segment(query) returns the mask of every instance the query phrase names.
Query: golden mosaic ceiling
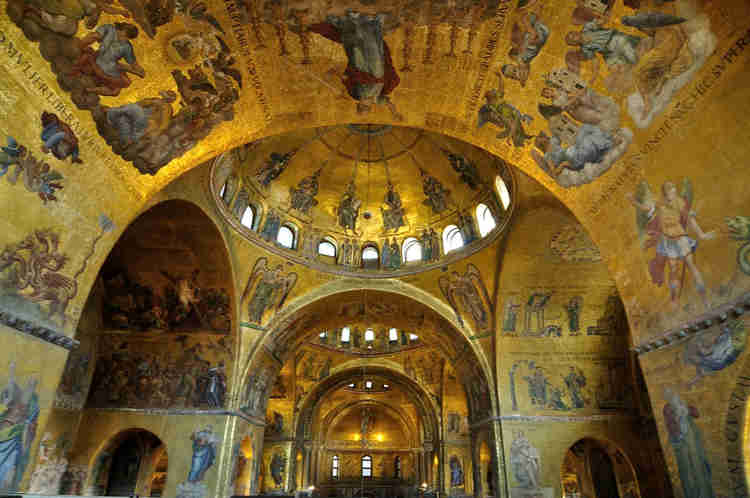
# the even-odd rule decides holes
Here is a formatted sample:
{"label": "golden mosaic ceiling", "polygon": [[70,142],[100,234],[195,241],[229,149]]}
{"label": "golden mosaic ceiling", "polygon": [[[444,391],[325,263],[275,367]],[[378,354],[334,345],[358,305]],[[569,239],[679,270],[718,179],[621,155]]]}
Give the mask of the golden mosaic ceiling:
{"label": "golden mosaic ceiling", "polygon": [[[279,217],[276,228],[290,225],[297,233],[297,240],[291,250],[280,252],[288,257],[301,252],[301,257],[309,260],[321,240],[330,240],[339,248],[349,241],[361,249],[371,244],[382,252],[384,243],[396,241],[400,248],[408,237],[422,239],[430,229],[439,243],[446,225],[458,226],[468,250],[458,251],[466,255],[494,240],[506,226],[513,208],[512,196],[508,206],[504,207],[497,190],[497,178],[512,191],[515,187],[509,168],[499,159],[478,148],[448,137],[413,128],[368,124],[351,124],[342,126],[303,130],[254,142],[236,149],[218,161],[213,171],[219,209],[237,229],[251,240],[273,249],[279,249],[274,229],[268,230],[268,220],[275,215]],[[497,227],[483,237],[479,226],[477,208],[481,203],[486,206]],[[438,247],[433,263],[446,257],[446,247]],[[247,205],[251,207],[255,219],[242,221]],[[356,271],[362,264],[348,264],[348,271]],[[339,258],[327,266],[341,266]]]}

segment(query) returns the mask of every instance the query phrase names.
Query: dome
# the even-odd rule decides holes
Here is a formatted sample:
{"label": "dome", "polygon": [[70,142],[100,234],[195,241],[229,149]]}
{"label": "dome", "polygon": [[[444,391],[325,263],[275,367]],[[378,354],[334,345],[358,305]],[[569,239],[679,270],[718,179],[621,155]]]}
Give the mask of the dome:
{"label": "dome", "polygon": [[373,277],[388,277],[427,270],[465,257],[488,245],[504,232],[514,208],[515,179],[503,161],[469,144],[441,135],[413,128],[371,124],[351,124],[340,126],[303,130],[253,142],[230,151],[216,159],[212,171],[212,192],[220,212],[236,230],[249,240],[290,260],[330,272]]}

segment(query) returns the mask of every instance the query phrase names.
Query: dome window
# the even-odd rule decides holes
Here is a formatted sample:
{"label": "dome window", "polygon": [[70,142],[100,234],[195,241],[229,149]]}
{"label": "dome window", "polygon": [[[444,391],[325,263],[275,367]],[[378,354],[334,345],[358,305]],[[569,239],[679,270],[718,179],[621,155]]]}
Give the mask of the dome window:
{"label": "dome window", "polygon": [[253,206],[247,206],[244,211],[241,217],[240,222],[242,225],[250,229],[254,229],[254,223],[256,215]]}
{"label": "dome window", "polygon": [[443,244],[444,250],[446,254],[454,250],[459,249],[464,246],[464,240],[460,230],[456,225],[448,225],[443,232]]}
{"label": "dome window", "polygon": [[377,248],[373,245],[369,245],[364,247],[362,251],[362,264],[365,269],[377,269],[379,262],[379,253]]}
{"label": "dome window", "polygon": [[398,342],[398,332],[396,328],[391,328],[389,331],[389,341],[390,343],[394,343]]}
{"label": "dome window", "polygon": [[485,237],[489,233],[497,226],[496,222],[492,213],[488,206],[480,203],[476,209],[476,215],[480,233],[481,237]]}
{"label": "dome window", "polygon": [[407,262],[422,261],[422,246],[419,240],[414,237],[409,237],[404,240],[402,248],[403,261],[409,263]]}
{"label": "dome window", "polygon": [[365,382],[365,389],[372,389],[373,384],[372,381],[369,380]]}
{"label": "dome window", "polygon": [[294,249],[296,240],[296,231],[292,224],[283,224],[279,229],[277,236],[277,243],[280,245],[289,249]]}
{"label": "dome window", "polygon": [[363,455],[361,462],[361,476],[364,478],[368,478],[372,477],[372,457],[368,455]]}
{"label": "dome window", "polygon": [[351,339],[351,335],[350,328],[348,327],[344,327],[341,332],[341,343],[347,344],[349,343]]}
{"label": "dome window", "polygon": [[503,209],[507,210],[510,204],[511,199],[509,190],[504,180],[500,176],[496,176],[495,183],[496,189],[502,205]]}
{"label": "dome window", "polygon": [[367,329],[364,334],[365,342],[373,342],[375,338],[375,334],[373,330],[374,329]]}
{"label": "dome window", "polygon": [[337,253],[337,249],[335,244],[329,239],[327,238],[319,242],[318,247],[318,254],[323,256],[336,257]]}

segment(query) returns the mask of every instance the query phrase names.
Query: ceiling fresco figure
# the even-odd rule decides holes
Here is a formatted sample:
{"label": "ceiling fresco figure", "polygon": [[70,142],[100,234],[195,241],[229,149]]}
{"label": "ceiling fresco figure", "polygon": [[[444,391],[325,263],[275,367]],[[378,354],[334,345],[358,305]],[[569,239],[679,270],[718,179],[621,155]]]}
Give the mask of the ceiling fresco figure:
{"label": "ceiling fresco figure", "polygon": [[487,91],[484,95],[486,103],[478,110],[478,123],[477,128],[481,128],[488,122],[498,126],[502,130],[495,136],[499,139],[506,139],[508,143],[516,147],[523,147],[529,139],[534,138],[524,129],[524,123],[528,124],[533,120],[531,116],[520,111],[505,99],[504,78],[503,73],[497,72],[498,87]]}
{"label": "ceiling fresco figure", "polygon": [[356,196],[356,188],[353,180],[347,185],[347,189],[340,201],[337,211],[338,215],[338,223],[340,227],[350,230],[356,234],[357,234],[356,227],[357,219],[359,215],[359,211],[363,201]]}
{"label": "ceiling fresco figure", "polygon": [[550,36],[550,31],[547,25],[540,19],[536,13],[531,13],[521,17],[518,22],[513,25],[511,36],[511,48],[508,55],[515,62],[504,64],[501,68],[502,74],[507,78],[516,80],[524,87],[530,75],[531,63],[541,51]]}
{"label": "ceiling fresco figure", "polygon": [[395,191],[393,184],[389,182],[384,200],[384,202],[388,207],[388,209],[381,207],[381,211],[383,219],[383,227],[386,232],[391,230],[398,231],[398,229],[406,224],[404,219],[405,215],[405,211],[402,205],[401,198],[398,192]]}
{"label": "ceiling fresco figure", "polygon": [[349,95],[357,101],[357,112],[361,114],[370,112],[376,104],[386,105],[397,121],[403,120],[389,96],[401,81],[392,62],[389,48],[383,39],[385,14],[371,15],[350,11],[343,16],[329,16],[326,22],[310,25],[309,30],[343,46],[346,52],[348,63],[342,77],[342,81]]}
{"label": "ceiling fresco figure", "polygon": [[[700,240],[712,240],[717,236],[714,231],[704,232],[698,222],[693,207],[693,189],[690,180],[686,178],[683,182],[679,193],[675,184],[669,181],[662,183],[662,199],[657,199],[652,193],[647,182],[641,182],[635,194],[626,196],[636,209],[636,224],[642,241],[647,234],[648,238],[643,244],[644,251],[655,247],[655,254],[649,262],[649,272],[653,283],[661,288],[667,279],[672,306],[677,306],[686,283],[687,269],[693,277],[696,290],[701,297],[706,308],[709,307],[706,285],[702,274],[697,266],[693,255],[697,248],[699,242],[688,235],[693,231]],[[668,270],[668,278],[664,278]]]}
{"label": "ceiling fresco figure", "polygon": [[[141,78],[145,77],[145,71],[137,62],[133,46],[130,41],[138,36],[138,28],[132,24],[121,22],[113,24],[104,24],[97,27],[95,31],[79,41],[82,48],[80,56],[73,67],[72,76],[77,77],[87,76],[90,84],[83,87],[85,92],[106,96],[118,96],[121,90],[130,86],[132,82],[127,73],[133,74]],[[96,50],[90,47],[95,43],[100,44]]]}
{"label": "ceiling fresco figure", "polygon": [[309,214],[311,209],[319,203],[315,198],[319,189],[319,178],[322,168],[319,168],[313,175],[303,178],[296,187],[290,187],[289,191],[291,207],[305,214]]}
{"label": "ceiling fresco figure", "polygon": [[241,301],[245,302],[252,292],[252,296],[248,302],[248,313],[250,321],[261,324],[265,312],[272,309],[280,310],[297,281],[297,274],[293,272],[284,275],[282,271],[282,265],[271,268],[266,257],[260,257],[256,262],[243,293]]}
{"label": "ceiling fresco figure", "polygon": [[427,198],[423,202],[424,205],[429,206],[434,214],[439,214],[446,210],[451,199],[451,191],[443,186],[443,184],[436,178],[430,175],[420,167],[420,174],[422,178],[422,185],[424,194]]}
{"label": "ceiling fresco figure", "polygon": [[285,170],[296,151],[293,151],[285,154],[271,153],[269,157],[257,171],[255,177],[259,184],[264,188],[268,188],[274,180],[276,180]]}
{"label": "ceiling fresco figure", "polygon": [[478,331],[488,330],[491,325],[491,308],[489,296],[478,268],[470,262],[464,274],[460,274],[456,271],[451,272],[450,275],[442,275],[438,280],[442,293],[453,309],[459,323],[464,324],[461,312],[470,315]]}
{"label": "ceiling fresco figure", "polygon": [[460,180],[473,190],[477,190],[482,184],[482,180],[476,165],[474,162],[459,154],[455,154],[447,150],[443,149],[444,154],[447,156],[454,171],[460,175]]}
{"label": "ceiling fresco figure", "polygon": [[70,157],[72,163],[81,163],[83,162],[79,155],[80,153],[78,139],[72,129],[64,122],[60,120],[56,114],[44,111],[41,116],[41,123],[43,128],[41,134],[41,139],[43,143],[41,149],[44,154],[50,153],[56,158],[62,161]]}
{"label": "ceiling fresco figure", "polygon": [[[217,39],[220,49],[216,55],[188,70],[186,77],[180,69],[172,69],[172,78],[177,87],[177,95],[169,89],[156,90],[158,97],[141,96],[137,101],[102,105],[101,97],[118,96],[132,85],[131,74],[147,80],[146,70],[139,64],[136,47],[140,31],[133,23],[115,21],[96,26],[103,6],[92,2],[43,3],[9,0],[6,11],[11,20],[23,31],[27,38],[38,43],[41,55],[48,60],[61,88],[68,93],[76,106],[91,112],[98,131],[115,153],[133,164],[140,173],[153,175],[172,160],[183,155],[209,134],[217,124],[234,118],[234,103],[240,99],[237,87],[242,87],[241,74],[231,66],[236,63],[222,39]],[[136,20],[141,26],[163,24],[169,21],[175,8],[180,7],[183,18],[191,22],[210,17],[203,2],[162,5],[151,1],[146,7],[129,0],[126,7],[133,9]],[[78,21],[85,17],[87,21],[86,28],[93,30],[78,38]],[[55,142],[57,146],[52,150],[56,155],[68,153],[68,145]],[[117,9],[107,13],[131,19],[130,12]],[[45,130],[45,142],[60,135]],[[178,93],[181,98],[177,112],[172,107]]]}
{"label": "ceiling fresco figure", "polygon": [[625,7],[635,10],[635,14],[622,16],[620,22],[624,27],[638,29],[637,35],[612,27],[613,2],[598,4],[582,2],[573,12],[573,24],[582,26],[581,31],[569,31],[564,39],[570,48],[565,57],[568,68],[579,75],[584,62],[590,62],[590,79],[592,85],[601,75],[600,55],[609,71],[603,78],[604,86],[613,94],[629,94],[626,102],[629,113],[639,128],[648,127],[656,115],[662,112],[675,93],[686,84],[716,47],[716,36],[711,32],[709,19],[702,14],[700,6],[694,0],[674,0],[670,2],[655,0],[634,0],[625,2]]}

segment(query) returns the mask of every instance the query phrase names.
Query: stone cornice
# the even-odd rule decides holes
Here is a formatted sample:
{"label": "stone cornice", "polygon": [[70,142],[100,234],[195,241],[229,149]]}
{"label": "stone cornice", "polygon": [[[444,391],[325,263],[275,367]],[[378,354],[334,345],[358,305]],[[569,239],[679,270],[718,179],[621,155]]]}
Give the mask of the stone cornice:
{"label": "stone cornice", "polygon": [[28,335],[58,347],[71,351],[79,346],[79,341],[59,332],[55,331],[50,328],[36,324],[26,319],[14,315],[6,311],[0,311],[0,323],[9,327],[23,334]]}
{"label": "stone cornice", "polygon": [[86,411],[101,411],[118,412],[137,413],[151,415],[223,415],[236,417],[240,418],[253,425],[261,427],[265,427],[265,423],[260,421],[241,412],[237,411],[221,409],[213,409],[209,410],[201,409],[168,409],[146,408],[86,408]]}
{"label": "stone cornice", "polygon": [[522,415],[518,414],[514,415],[506,415],[489,417],[471,425],[470,429],[477,429],[493,422],[504,422],[513,421],[542,423],[551,422],[555,423],[562,422],[581,422],[604,421],[635,419],[639,417],[625,413],[614,413],[612,414],[603,414],[581,415],[577,416],[573,415]]}
{"label": "stone cornice", "polygon": [[732,318],[736,318],[741,316],[750,310],[750,293],[746,293],[731,302],[713,309],[679,326],[673,328],[657,336],[653,337],[630,349],[638,355],[665,348],[686,340],[705,330],[717,325],[721,324]]}

